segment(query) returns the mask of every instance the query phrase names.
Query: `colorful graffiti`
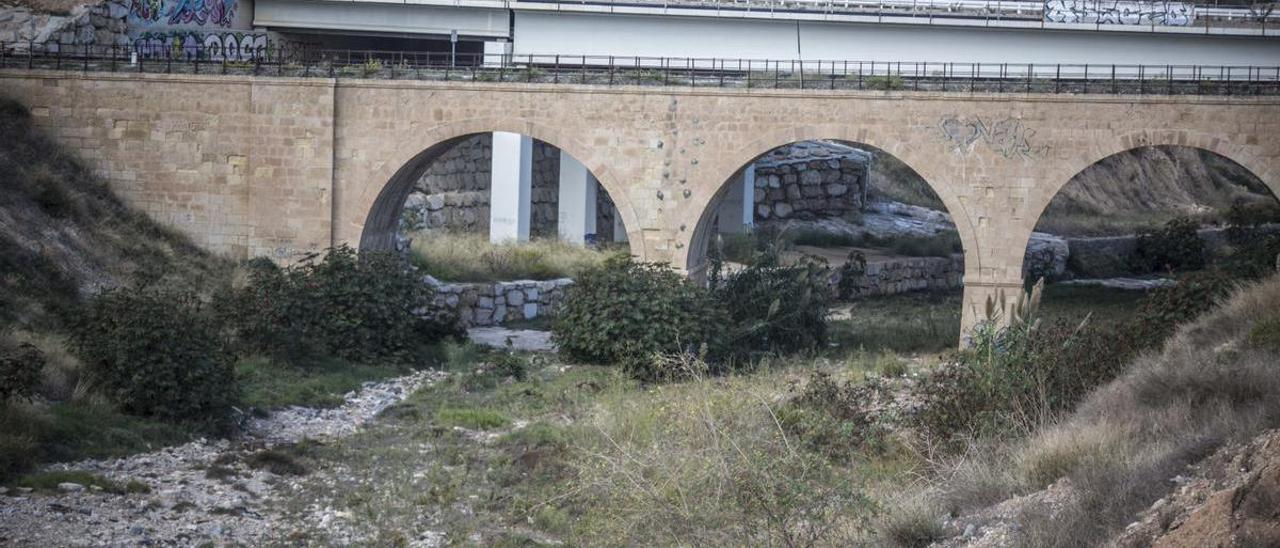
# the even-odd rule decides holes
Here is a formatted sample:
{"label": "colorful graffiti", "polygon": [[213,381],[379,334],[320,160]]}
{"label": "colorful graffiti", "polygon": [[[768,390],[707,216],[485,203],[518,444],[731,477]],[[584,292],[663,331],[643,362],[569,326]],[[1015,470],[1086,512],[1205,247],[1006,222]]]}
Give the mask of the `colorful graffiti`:
{"label": "colorful graffiti", "polygon": [[1195,10],[1193,4],[1180,2],[1072,0],[1046,0],[1044,12],[1046,21],[1064,23],[1087,23],[1133,25],[1153,25],[1189,26],[1193,23]]}
{"label": "colorful graffiti", "polygon": [[967,152],[971,150],[974,143],[980,140],[991,149],[1005,158],[1019,158],[1030,159],[1045,155],[1049,149],[1047,145],[1037,147],[1031,143],[1037,131],[1024,125],[1020,120],[1009,118],[993,122],[977,117],[970,119],[948,117],[941,120],[939,126],[942,139],[951,144],[958,152]]}
{"label": "colorful graffiti", "polygon": [[160,24],[169,25],[232,27],[235,21],[237,0],[131,0],[129,16],[132,22],[148,25]]}
{"label": "colorful graffiti", "polygon": [[199,59],[213,61],[251,61],[264,55],[269,45],[267,33],[239,32],[176,31],[156,31],[140,33],[134,40],[134,49],[142,58],[160,58]]}

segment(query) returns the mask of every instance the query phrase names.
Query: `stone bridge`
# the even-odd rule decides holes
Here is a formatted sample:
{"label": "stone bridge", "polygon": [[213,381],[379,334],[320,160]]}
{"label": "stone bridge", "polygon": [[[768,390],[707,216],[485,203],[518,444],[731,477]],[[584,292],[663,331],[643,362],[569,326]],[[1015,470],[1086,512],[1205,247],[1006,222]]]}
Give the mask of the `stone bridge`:
{"label": "stone bridge", "polygon": [[29,105],[37,122],[101,173],[127,201],[214,251],[236,258],[266,255],[280,260],[345,242],[366,249],[388,246],[415,172],[458,140],[486,131],[517,133],[550,143],[583,162],[615,201],[635,256],[643,260],[667,262],[696,276],[702,269],[714,203],[747,164],[775,147],[802,140],[829,139],[877,147],[899,158],[928,181],[954,217],[965,252],[965,325],[972,325],[990,295],[1020,291],[1023,254],[1033,227],[1055,193],[1082,169],[1112,154],[1148,145],[1181,145],[1211,150],[1245,166],[1280,195],[1280,99],[1270,97],[1114,96],[1005,93],[654,88],[267,77],[0,71],[0,93]]}

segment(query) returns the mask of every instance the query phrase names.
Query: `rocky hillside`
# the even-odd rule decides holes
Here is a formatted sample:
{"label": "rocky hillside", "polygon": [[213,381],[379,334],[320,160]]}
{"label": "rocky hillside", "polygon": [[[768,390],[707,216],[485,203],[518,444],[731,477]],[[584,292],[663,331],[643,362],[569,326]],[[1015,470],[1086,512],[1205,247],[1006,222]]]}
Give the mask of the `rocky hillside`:
{"label": "rocky hillside", "polygon": [[105,287],[142,283],[171,283],[196,288],[195,280],[210,278],[228,268],[228,264],[203,252],[182,237],[153,222],[142,213],[126,206],[85,166],[33,127],[25,106],[0,97],[0,195],[0,327],[48,326],[59,322],[59,312],[73,305],[80,297]]}
{"label": "rocky hillside", "polygon": [[1178,216],[1203,217],[1210,221],[1237,201],[1251,203],[1275,199],[1256,176],[1238,164],[1214,153],[1198,149],[1179,147],[1149,147],[1134,150],[1108,158],[1082,171],[1054,198],[1037,228],[1041,231],[1069,235],[1104,235],[1131,231],[1134,226],[1157,224]]}

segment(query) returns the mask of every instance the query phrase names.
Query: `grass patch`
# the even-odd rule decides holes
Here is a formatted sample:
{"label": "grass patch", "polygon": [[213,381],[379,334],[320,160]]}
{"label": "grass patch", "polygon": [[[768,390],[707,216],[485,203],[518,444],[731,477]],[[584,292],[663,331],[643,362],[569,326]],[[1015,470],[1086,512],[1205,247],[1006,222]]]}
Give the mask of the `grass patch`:
{"label": "grass patch", "polygon": [[602,251],[553,239],[507,244],[490,243],[486,235],[442,232],[420,232],[412,235],[412,260],[423,272],[443,281],[456,282],[483,282],[524,279],[543,280],[576,276],[585,269],[599,265],[611,255],[622,251]]}
{"label": "grass patch", "polygon": [[53,471],[27,475],[20,478],[14,482],[14,486],[30,488],[38,491],[49,492],[57,492],[59,484],[66,483],[74,483],[83,486],[87,489],[96,487],[105,492],[119,495],[151,492],[150,487],[144,483],[134,480],[124,483],[115,482],[104,477],[84,471]]}
{"label": "grass patch", "polygon": [[833,353],[842,354],[858,348],[868,352],[895,352],[899,353],[936,352],[954,349],[959,338],[962,292],[919,292],[863,299],[852,303],[849,320],[829,322],[830,339],[835,345]]}
{"label": "grass patch", "polygon": [[[844,354],[857,349],[872,353],[895,352],[900,354],[941,352],[954,349],[959,339],[960,318],[962,310],[962,290],[941,292],[917,292],[860,299],[851,304],[850,319],[830,322],[831,341],[836,344],[831,353]],[[1089,316],[1095,321],[1128,319],[1136,313],[1138,304],[1147,292],[1123,290],[1092,286],[1048,285],[1044,291],[1040,316],[1046,324],[1059,320],[1078,322]]]}
{"label": "grass patch", "polygon": [[510,419],[504,415],[491,409],[475,408],[445,408],[435,412],[434,419],[437,425],[444,427],[459,427],[474,430],[490,430],[503,427],[510,423]]}
{"label": "grass patch", "polygon": [[236,365],[236,372],[241,379],[244,390],[243,403],[256,409],[270,409],[289,406],[300,406],[324,408],[336,407],[345,402],[343,396],[347,393],[359,389],[363,383],[390,378],[408,373],[412,370],[406,366],[390,365],[367,365],[355,364],[336,359],[330,359],[311,365],[307,369],[275,363],[261,356],[240,360]]}
{"label": "grass patch", "polygon": [[40,463],[72,461],[91,458],[95,459],[114,458],[186,442],[197,435],[191,428],[122,414],[112,406],[92,401],[42,404],[11,403],[0,410],[0,480],[13,477]]}

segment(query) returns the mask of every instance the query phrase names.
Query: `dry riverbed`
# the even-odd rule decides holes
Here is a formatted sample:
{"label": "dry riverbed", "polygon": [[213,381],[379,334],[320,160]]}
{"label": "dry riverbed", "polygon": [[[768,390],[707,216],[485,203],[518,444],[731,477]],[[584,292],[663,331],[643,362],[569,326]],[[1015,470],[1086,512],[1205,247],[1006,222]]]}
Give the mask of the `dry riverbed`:
{"label": "dry riverbed", "polygon": [[[319,446],[350,436],[384,411],[421,388],[439,381],[445,374],[425,370],[406,376],[366,385],[347,396],[344,405],[333,409],[288,408],[248,422],[245,434],[234,442],[202,440],[120,459],[94,460],[54,465],[45,470],[51,478],[66,479],[41,490],[10,488],[0,498],[0,544],[16,546],[105,546],[233,544],[255,545],[287,541],[290,532],[281,499],[291,495],[291,487],[311,472],[299,463],[299,457]],[[319,520],[307,526],[322,529],[334,524]]]}

